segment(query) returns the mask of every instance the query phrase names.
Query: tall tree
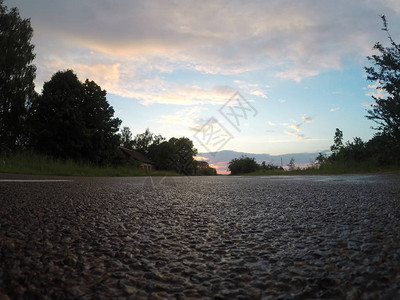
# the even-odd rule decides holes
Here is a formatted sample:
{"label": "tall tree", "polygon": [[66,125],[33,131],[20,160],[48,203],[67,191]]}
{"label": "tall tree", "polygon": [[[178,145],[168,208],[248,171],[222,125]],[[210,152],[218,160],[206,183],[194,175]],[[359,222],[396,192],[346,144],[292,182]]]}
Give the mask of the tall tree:
{"label": "tall tree", "polygon": [[334,143],[330,148],[333,153],[335,156],[338,155],[338,154],[343,147],[343,132],[338,128],[336,128],[334,138]]}
{"label": "tall tree", "polygon": [[31,144],[38,152],[60,158],[82,159],[82,151],[85,145],[85,141],[87,133],[84,127],[85,122],[82,110],[82,105],[84,93],[84,89],[77,77],[71,70],[63,72],[58,72],[53,75],[50,81],[46,82],[43,87],[42,93],[33,104],[32,108],[31,129],[32,137]]}
{"label": "tall tree", "polygon": [[392,38],[388,29],[387,22],[385,16],[381,16],[383,22],[383,26],[382,30],[386,32],[391,46],[385,47],[378,42],[372,47],[380,53],[377,55],[373,55],[367,58],[372,62],[373,67],[365,67],[368,80],[378,83],[377,89],[385,91],[383,96],[373,96],[375,103],[368,112],[367,118],[375,121],[378,125],[375,129],[379,130],[380,134],[389,136],[394,139],[396,143],[400,143],[400,44],[396,44]]}
{"label": "tall tree", "polygon": [[149,159],[151,159],[159,170],[173,170],[175,169],[175,165],[173,162],[174,150],[174,146],[165,140],[164,142],[163,142],[159,144],[154,144],[150,145],[148,155]]}
{"label": "tall tree", "polygon": [[31,144],[36,151],[59,158],[90,161],[97,164],[104,164],[112,158],[120,142],[120,138],[117,134],[121,122],[118,118],[114,118],[114,111],[106,99],[106,91],[101,89],[95,82],[87,80],[82,84],[72,70],[55,73],[49,82],[44,83],[42,95],[33,103],[31,122],[32,135]]}
{"label": "tall tree", "polygon": [[123,127],[123,129],[121,131],[121,142],[123,146],[123,147],[128,148],[132,148],[132,134],[129,127]]}
{"label": "tall tree", "polygon": [[145,155],[148,155],[149,151],[149,147],[154,144],[155,145],[157,145],[165,141],[165,138],[160,135],[155,135],[147,128],[145,132],[141,134],[137,134],[133,140],[132,143],[133,148],[137,151]]}
{"label": "tall tree", "polygon": [[198,152],[196,148],[194,148],[193,142],[188,138],[182,137],[178,139],[176,138],[172,138],[167,142],[173,147],[173,155],[169,159],[170,163],[173,167],[179,174],[190,175],[195,174],[196,166],[196,162],[194,158]]}
{"label": "tall tree", "polygon": [[24,120],[26,116],[28,103],[35,95],[33,82],[36,72],[36,67],[32,64],[35,54],[33,53],[34,47],[31,43],[33,32],[29,19],[22,19],[17,8],[13,8],[10,10],[3,4],[3,0],[0,0],[0,151],[6,149],[12,150],[21,145],[21,138],[24,128]]}
{"label": "tall tree", "polygon": [[106,91],[101,89],[101,87],[94,82],[87,79],[83,85],[84,90],[84,94],[81,113],[83,114],[85,130],[85,134],[87,138],[84,155],[84,158],[98,164],[103,164],[107,162],[116,149],[120,142],[120,138],[117,133],[122,120],[114,117],[114,109],[108,102],[106,98]]}
{"label": "tall tree", "polygon": [[133,143],[133,148],[137,151],[145,155],[149,154],[148,153],[148,150],[153,141],[153,132],[152,134],[148,128],[147,128],[145,132],[141,134],[137,134],[133,140],[132,145]]}
{"label": "tall tree", "polygon": [[193,157],[197,155],[197,149],[195,149],[192,141],[188,138],[184,137],[179,138],[174,138],[174,137],[167,141],[162,141],[165,139],[160,136],[155,136],[154,142],[148,147],[148,156],[156,165],[157,169],[168,170],[173,170],[181,174],[188,175],[194,175],[196,170],[197,164]]}

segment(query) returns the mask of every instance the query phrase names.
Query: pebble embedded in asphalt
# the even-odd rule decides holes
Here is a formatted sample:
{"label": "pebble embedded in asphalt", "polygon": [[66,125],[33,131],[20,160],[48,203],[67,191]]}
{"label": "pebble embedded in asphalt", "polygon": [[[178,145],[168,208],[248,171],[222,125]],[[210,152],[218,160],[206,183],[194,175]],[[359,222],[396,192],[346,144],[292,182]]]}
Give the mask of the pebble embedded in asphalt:
{"label": "pebble embedded in asphalt", "polygon": [[66,178],[71,181],[40,181],[38,177],[24,177],[24,181],[1,181],[7,174],[0,177],[0,299],[37,298],[48,299],[61,298],[94,299],[127,298],[138,299],[191,298],[238,299],[302,299],[306,298],[369,299],[400,299],[400,174],[347,176],[264,177],[74,178]]}

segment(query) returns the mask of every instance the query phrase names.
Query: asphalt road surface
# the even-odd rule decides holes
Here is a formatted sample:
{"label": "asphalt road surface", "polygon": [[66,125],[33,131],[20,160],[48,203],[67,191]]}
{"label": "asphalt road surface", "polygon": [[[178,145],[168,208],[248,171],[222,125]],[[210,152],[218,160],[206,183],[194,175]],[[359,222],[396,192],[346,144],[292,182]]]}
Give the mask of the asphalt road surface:
{"label": "asphalt road surface", "polygon": [[267,177],[92,178],[27,176],[0,174],[0,299],[108,299],[112,298],[151,299],[186,299],[190,298],[235,299],[302,299],[306,298],[359,299],[400,299],[400,173],[375,175]]}

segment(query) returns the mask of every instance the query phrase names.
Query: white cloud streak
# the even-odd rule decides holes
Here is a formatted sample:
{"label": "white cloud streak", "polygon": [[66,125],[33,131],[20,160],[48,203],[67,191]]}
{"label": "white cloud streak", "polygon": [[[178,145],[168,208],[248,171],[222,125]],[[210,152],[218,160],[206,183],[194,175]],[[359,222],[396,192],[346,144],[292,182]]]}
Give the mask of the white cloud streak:
{"label": "white cloud streak", "polygon": [[[304,115],[302,117],[302,122],[298,123],[294,120],[291,120],[291,123],[279,123],[279,125],[283,131],[284,134],[294,137],[301,140],[311,140],[311,138],[305,136],[302,132],[302,126],[305,124],[310,124],[314,121],[311,117]],[[271,126],[276,126],[276,123],[269,121],[266,123]]]}

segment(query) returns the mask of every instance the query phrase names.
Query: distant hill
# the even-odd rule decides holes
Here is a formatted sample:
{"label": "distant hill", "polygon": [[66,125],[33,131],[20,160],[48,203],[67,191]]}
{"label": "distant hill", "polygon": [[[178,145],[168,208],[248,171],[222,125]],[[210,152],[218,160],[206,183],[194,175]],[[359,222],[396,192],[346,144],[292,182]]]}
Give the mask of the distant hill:
{"label": "distant hill", "polygon": [[198,157],[206,158],[209,163],[216,167],[219,173],[225,173],[227,167],[227,163],[231,161],[232,159],[239,158],[243,155],[252,158],[254,157],[256,161],[260,164],[265,160],[266,164],[271,163],[277,166],[287,166],[293,157],[296,165],[300,166],[304,166],[314,162],[319,153],[323,153],[324,154],[329,152],[329,150],[319,151],[321,152],[306,153],[292,153],[279,155],[261,154],[247,153],[243,152],[239,152],[228,150],[222,150],[224,151],[212,152],[214,153],[207,152],[199,153]]}

